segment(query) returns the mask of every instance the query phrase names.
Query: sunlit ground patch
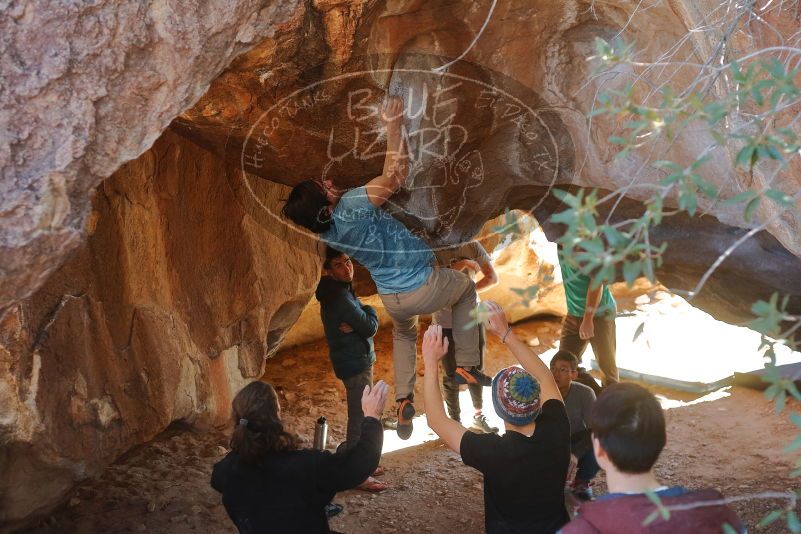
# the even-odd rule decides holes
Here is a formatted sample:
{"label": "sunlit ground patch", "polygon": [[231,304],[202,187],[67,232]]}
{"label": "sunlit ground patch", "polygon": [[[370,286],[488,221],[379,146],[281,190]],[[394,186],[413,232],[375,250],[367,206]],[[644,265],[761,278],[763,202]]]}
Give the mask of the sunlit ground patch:
{"label": "sunlit ground patch", "polygon": [[414,426],[413,432],[408,440],[403,440],[398,437],[396,430],[384,430],[384,441],[382,450],[382,454],[390,453],[399,450],[420,445],[433,440],[438,439],[437,435],[428,427],[425,415],[421,415],[413,419]]}
{"label": "sunlit ground patch", "polygon": [[[734,326],[717,320],[703,311],[692,306],[680,297],[659,291],[649,302],[646,296],[639,298],[638,308],[630,315],[617,318],[617,363],[623,377],[635,378],[641,374],[644,381],[668,387],[673,383],[680,390],[680,383],[710,387],[696,391],[705,392],[720,389],[714,385],[729,378],[736,372],[750,372],[764,367],[764,358],[759,350],[760,334],[745,327]],[[777,365],[801,362],[801,354],[782,346],[777,348]],[[589,365],[594,357],[590,346],[584,356],[584,363]],[[644,323],[642,333],[634,340],[636,331]]]}

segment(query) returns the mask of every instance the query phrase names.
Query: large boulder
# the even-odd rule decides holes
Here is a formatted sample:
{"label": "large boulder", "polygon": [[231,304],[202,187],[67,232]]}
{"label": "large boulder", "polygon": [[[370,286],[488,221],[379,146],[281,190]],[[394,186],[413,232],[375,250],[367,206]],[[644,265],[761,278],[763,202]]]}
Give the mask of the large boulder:
{"label": "large boulder", "polygon": [[[405,0],[388,4],[374,0],[295,2],[250,1],[205,3],[193,10],[178,2],[132,2],[83,5],[16,3],[4,11],[0,24],[4,49],[0,95],[9,143],[0,144],[0,165],[3,175],[0,202],[0,309],[35,291],[84,239],[93,188],[122,163],[143,153],[177,114],[176,130],[262,178],[290,185],[326,173],[345,187],[361,183],[381,170],[380,145],[373,107],[388,90],[406,96],[413,116],[407,123],[416,160],[410,189],[398,197],[396,209],[435,242],[453,242],[476,233],[485,221],[509,207],[529,209],[538,204],[553,185],[568,184],[612,190],[625,186],[626,197],[641,201],[663,174],[647,165],[652,155],[688,164],[713,138],[704,127],[692,127],[674,143],[658,140],[618,160],[608,138],[620,132],[618,121],[602,117],[586,120],[599,91],[619,88],[634,78],[686,87],[698,72],[684,65],[703,64],[724,39],[729,58],[781,42],[797,29],[798,13],[785,2],[760,12],[760,27],[753,20],[728,36],[726,15],[711,25],[706,17],[716,11],[716,1],[658,3],[645,9],[633,0],[598,3],[587,0],[486,2]],[[714,151],[705,172],[725,196],[765,184],[792,194],[798,190],[799,158],[774,178],[774,167],[761,166],[747,176],[732,165],[733,146]],[[704,201],[700,207],[726,227],[751,228],[763,222],[780,247],[797,256],[801,253],[798,211],[780,212],[775,204],[763,202],[753,223],[744,222],[741,209]],[[601,77],[593,74],[594,39],[619,36],[637,44],[640,63],[665,59],[665,51],[683,60],[655,69],[622,67]],[[790,105],[779,118],[788,120],[798,111]],[[708,88],[712,92],[726,89],[722,82]]]}
{"label": "large boulder", "polygon": [[[729,36],[726,15],[712,25],[707,15],[717,11],[718,0],[679,0],[643,5],[640,1],[512,0],[506,2],[341,0],[197,2],[127,0],[96,3],[6,2],[0,20],[0,116],[5,137],[0,145],[0,470],[0,521],[14,522],[49,510],[79,481],[176,420],[213,424],[224,419],[232,392],[258,374],[312,294],[320,269],[316,240],[283,221],[278,210],[287,187],[309,178],[330,177],[343,188],[361,184],[381,171],[384,144],[375,109],[387,93],[404,95],[408,108],[404,124],[414,160],[409,182],[388,208],[436,247],[474,237],[488,220],[516,208],[532,211],[551,241],[563,231],[548,218],[563,207],[552,195],[553,187],[620,191],[602,212],[615,222],[636,215],[662,172],[649,166],[654,155],[688,165],[714,137],[698,124],[671,143],[658,135],[621,159],[607,139],[621,128],[612,117],[587,118],[599,91],[620,88],[633,79],[685,87],[698,73],[686,65],[705,63],[722,40],[734,57],[790,38],[798,28],[798,12],[787,2],[776,2]],[[672,216],[652,232],[653,243],[671,242],[658,277],[674,290],[692,290],[721,253],[730,254],[692,302],[728,321],[744,320],[751,302],[777,291],[791,296],[791,312],[801,313],[801,234],[798,214],[763,202],[753,222],[744,221],[740,208],[702,200],[703,217]],[[714,150],[703,172],[726,196],[765,185],[795,194],[801,173],[797,157],[784,170],[761,164],[747,175],[732,164],[735,145]],[[553,266],[524,243],[506,247],[496,259],[507,280],[544,285],[539,306],[557,312],[558,288],[546,284]],[[660,69],[634,66],[594,75],[594,39],[618,36],[637,43],[639,63],[661,62]],[[799,112],[796,104],[776,117],[782,124]],[[707,88],[714,97],[727,88],[721,80]],[[635,87],[644,98],[651,85]],[[673,65],[665,51],[682,60]]]}
{"label": "large boulder", "polygon": [[[273,234],[245,213],[235,191],[219,178],[226,172],[218,157],[167,131],[146,154],[122,167],[95,190],[86,243],[31,296],[7,309],[0,320],[0,476],[0,525],[45,512],[63,499],[77,482],[94,475],[125,451],[148,440],[177,420],[200,425],[221,424],[229,418],[231,398],[243,385],[262,376],[264,359],[276,351],[288,329],[294,324],[314,290],[321,263],[312,240],[290,242],[278,227]],[[287,187],[265,182],[260,192],[263,202],[277,204]]]}
{"label": "large boulder", "polygon": [[[701,25],[715,2],[664,2],[641,9],[639,2],[517,1],[483,5],[470,2],[427,2],[411,0],[389,4],[318,2],[317,17],[308,17],[302,39],[292,32],[258,46],[234,61],[196,106],[180,115],[173,125],[179,133],[207,146],[241,171],[232,181],[257,183],[259,178],[291,185],[310,178],[331,178],[342,187],[358,186],[381,171],[383,145],[376,110],[386,92],[403,95],[408,106],[404,123],[411,148],[412,168],[407,188],[393,199],[390,210],[435,245],[448,245],[474,236],[486,221],[513,207],[533,211],[551,240],[560,236],[561,228],[547,224],[551,214],[565,208],[552,195],[553,188],[600,188],[603,194],[620,191],[601,207],[602,215],[618,222],[635,215],[666,173],[650,165],[654,159],[668,159],[687,166],[715,141],[710,129],[695,123],[674,140],[657,135],[620,159],[609,137],[620,134],[620,121],[603,115],[587,120],[600,92],[622,88],[632,80],[648,80],[634,87],[639,98],[661,99],[658,93],[648,97],[649,84],[667,83],[678,90],[691,84],[698,72],[686,64],[703,64],[724,36],[732,58],[794,33],[796,12],[786,5],[761,13],[775,31],[753,31],[752,26],[726,37],[722,21],[701,34],[687,31]],[[673,289],[686,295],[701,286],[692,303],[727,321],[747,320],[752,302],[778,292],[791,295],[790,311],[801,311],[801,221],[798,210],[783,210],[773,202],[762,202],[751,222],[744,220],[742,207],[700,198],[701,217],[670,216],[654,232],[654,242],[674,241],[658,274]],[[702,172],[726,199],[746,189],[771,187],[793,195],[798,189],[801,163],[796,156],[784,170],[767,162],[749,173],[734,166],[735,144],[714,149]],[[599,76],[588,57],[595,53],[595,38],[610,40],[619,35],[636,44],[639,67],[622,66]],[[728,259],[719,266],[719,275],[698,287],[706,272],[724,252]],[[649,70],[647,62],[663,60],[665,50],[684,60]],[[777,115],[777,122],[791,126],[798,104]],[[732,90],[721,82],[710,86],[709,92]],[[730,120],[740,124],[751,109]],[[666,206],[675,207],[677,198],[669,196]]]}
{"label": "large boulder", "polygon": [[125,162],[134,159],[150,147],[179,112],[194,104],[235,56],[279,31],[282,25],[297,14],[300,1],[245,0],[205,2],[117,0],[91,2],[3,2],[0,11],[0,121],[3,133],[0,155],[0,310],[32,293],[86,240],[86,223],[95,187]]}

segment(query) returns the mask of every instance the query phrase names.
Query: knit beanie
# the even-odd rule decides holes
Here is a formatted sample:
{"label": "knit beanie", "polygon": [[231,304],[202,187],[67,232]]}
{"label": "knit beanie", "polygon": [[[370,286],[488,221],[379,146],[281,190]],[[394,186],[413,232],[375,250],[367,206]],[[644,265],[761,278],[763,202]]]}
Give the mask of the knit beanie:
{"label": "knit beanie", "polygon": [[523,426],[532,422],[537,418],[541,411],[540,396],[540,383],[526,371],[518,367],[508,367],[497,373],[492,382],[492,398],[495,411],[501,419],[510,424],[518,426]]}

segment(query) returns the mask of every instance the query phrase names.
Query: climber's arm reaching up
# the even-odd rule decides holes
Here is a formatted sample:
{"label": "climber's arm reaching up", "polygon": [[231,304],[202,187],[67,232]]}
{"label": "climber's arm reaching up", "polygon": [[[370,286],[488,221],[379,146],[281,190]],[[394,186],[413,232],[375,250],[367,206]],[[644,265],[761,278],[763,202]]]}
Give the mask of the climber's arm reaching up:
{"label": "climber's arm reaching up", "polygon": [[408,158],[405,145],[402,138],[401,132],[403,113],[403,100],[399,97],[389,97],[383,104],[381,115],[381,120],[385,124],[387,133],[387,147],[383,171],[381,175],[369,181],[366,185],[367,197],[374,206],[380,207],[405,184],[408,172]]}

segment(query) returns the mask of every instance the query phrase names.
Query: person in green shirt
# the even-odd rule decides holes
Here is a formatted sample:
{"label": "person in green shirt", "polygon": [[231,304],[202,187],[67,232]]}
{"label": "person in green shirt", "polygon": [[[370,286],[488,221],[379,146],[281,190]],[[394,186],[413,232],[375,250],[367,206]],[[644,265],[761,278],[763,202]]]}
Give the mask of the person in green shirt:
{"label": "person in green shirt", "polygon": [[615,324],[616,304],[607,285],[591,288],[590,278],[566,262],[560,249],[559,256],[559,263],[565,291],[568,313],[563,322],[559,349],[568,351],[580,359],[588,344],[591,345],[602,374],[603,387],[619,381],[618,369],[616,363],[616,328]]}

